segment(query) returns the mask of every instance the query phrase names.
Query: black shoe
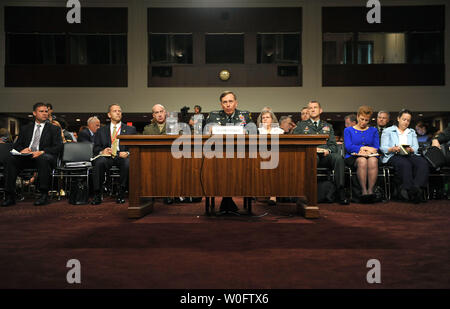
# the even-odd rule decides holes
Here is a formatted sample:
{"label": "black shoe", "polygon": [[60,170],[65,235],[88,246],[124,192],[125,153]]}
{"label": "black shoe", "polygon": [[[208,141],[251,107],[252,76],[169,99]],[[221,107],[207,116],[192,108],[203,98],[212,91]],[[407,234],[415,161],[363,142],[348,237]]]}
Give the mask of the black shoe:
{"label": "black shoe", "polygon": [[16,202],[14,198],[10,195],[6,195],[5,199],[2,203],[1,206],[4,207],[8,207],[16,204]]}
{"label": "black shoe", "polygon": [[39,199],[35,201],[34,205],[37,206],[43,206],[49,204],[48,198],[48,194],[46,193],[42,193],[39,198]]}
{"label": "black shoe", "polygon": [[412,187],[408,192],[410,199],[411,202],[415,204],[419,204],[421,199],[420,194],[421,196],[421,191],[420,189],[416,187]]}
{"label": "black shoe", "polygon": [[172,202],[174,202],[172,198],[164,198],[163,203],[169,205],[174,203]]}
{"label": "black shoe", "polygon": [[223,197],[221,202],[220,209],[218,210],[225,212],[237,212],[239,209],[234,202],[231,197]]}
{"label": "black shoe", "polygon": [[405,189],[401,189],[400,192],[400,196],[401,200],[408,201],[410,200],[410,197],[407,190]]}
{"label": "black shoe", "polygon": [[98,205],[102,203],[102,197],[101,193],[96,193],[94,196],[93,201],[92,199],[91,205]]}
{"label": "black shoe", "polygon": [[343,188],[338,190],[338,200],[339,204],[344,205],[349,205],[350,203],[345,194],[345,190]]}

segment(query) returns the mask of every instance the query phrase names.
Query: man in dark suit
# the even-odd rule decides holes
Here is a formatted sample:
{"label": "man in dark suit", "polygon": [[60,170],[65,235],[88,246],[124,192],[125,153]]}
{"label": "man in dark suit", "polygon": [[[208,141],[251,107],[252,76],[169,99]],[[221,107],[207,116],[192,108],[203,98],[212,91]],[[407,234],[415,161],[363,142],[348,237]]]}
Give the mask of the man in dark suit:
{"label": "man in dark suit", "polygon": [[77,141],[79,142],[83,142],[94,143],[94,136],[97,131],[100,127],[100,120],[95,116],[91,116],[87,121],[87,128],[85,128],[79,132]]}
{"label": "man in dark suit", "polygon": [[[310,119],[306,121],[302,121],[297,124],[297,127],[292,134],[324,134],[329,135],[326,145],[320,145],[317,149],[318,158],[317,162],[319,167],[325,167],[332,168],[335,173],[334,179],[337,191],[337,198],[339,203],[343,205],[348,205],[349,202],[345,195],[344,184],[345,184],[344,171],[344,157],[339,153],[332,125],[320,119],[320,116],[323,111],[318,101],[310,101],[308,104],[310,115]],[[316,179],[311,181],[317,181]]]}
{"label": "man in dark suit", "polygon": [[99,154],[103,155],[93,161],[93,176],[94,198],[91,204],[96,205],[100,204],[102,201],[101,189],[105,174],[113,165],[118,166],[120,170],[120,183],[119,190],[116,202],[120,204],[125,202],[124,196],[126,189],[129,173],[129,154],[127,147],[120,144],[118,137],[118,135],[131,135],[136,134],[136,129],[121,122],[122,116],[122,111],[120,105],[116,104],[109,105],[108,117],[111,119],[111,123],[97,130],[94,139],[94,156]]}
{"label": "man in dark suit", "polygon": [[5,200],[2,204],[3,207],[15,205],[15,197],[16,179],[19,172],[25,168],[37,168],[38,175],[37,180],[39,187],[40,194],[39,198],[35,201],[34,205],[39,206],[48,204],[48,193],[50,185],[52,169],[56,167],[57,159],[62,150],[63,145],[61,133],[61,129],[47,122],[48,116],[48,109],[45,103],[36,103],[33,107],[33,114],[36,120],[32,123],[23,127],[16,142],[15,142],[12,148],[22,155],[13,155],[9,153],[0,155],[2,163],[5,167],[5,186],[6,196]]}
{"label": "man in dark suit", "polygon": [[[448,147],[448,145],[444,145],[450,142],[450,123],[449,123],[446,129],[445,129],[439,134],[435,135],[433,139],[432,140],[432,146],[438,147],[439,148],[444,147]],[[450,166],[450,153],[449,155],[447,151],[446,162],[447,160],[447,166]]]}

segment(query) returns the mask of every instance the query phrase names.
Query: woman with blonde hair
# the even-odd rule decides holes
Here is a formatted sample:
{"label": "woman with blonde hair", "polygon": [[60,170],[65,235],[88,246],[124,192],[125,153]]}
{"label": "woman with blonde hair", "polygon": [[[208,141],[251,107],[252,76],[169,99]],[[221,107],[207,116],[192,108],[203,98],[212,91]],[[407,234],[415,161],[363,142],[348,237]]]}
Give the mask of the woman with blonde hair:
{"label": "woman with blonde hair", "polygon": [[374,110],[368,106],[361,106],[358,110],[357,117],[357,121],[356,125],[347,127],[344,131],[345,157],[345,164],[351,167],[356,167],[358,180],[361,186],[362,191],[361,202],[366,203],[370,203],[375,202],[374,186],[375,186],[378,175],[378,150],[380,146],[378,132],[377,128],[369,126],[369,123]]}

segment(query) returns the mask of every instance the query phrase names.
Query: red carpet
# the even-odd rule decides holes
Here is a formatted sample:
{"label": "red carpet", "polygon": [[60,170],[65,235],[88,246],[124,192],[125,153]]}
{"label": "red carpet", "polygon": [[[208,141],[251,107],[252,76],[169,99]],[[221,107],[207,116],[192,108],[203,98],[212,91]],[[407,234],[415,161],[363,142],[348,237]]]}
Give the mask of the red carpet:
{"label": "red carpet", "polygon": [[[281,204],[272,208],[264,203],[256,203],[253,208],[255,215],[268,214],[259,218],[230,216],[224,217],[204,217],[204,204],[156,204],[154,213],[138,220],[127,219],[127,205],[117,205],[109,198],[100,206],[74,206],[64,202],[56,202],[44,207],[35,207],[30,200],[9,208],[0,208],[0,272],[2,276],[0,288],[156,288],[203,289],[214,288],[237,289],[360,288],[450,288],[450,202],[441,200],[415,205],[393,202],[384,204],[343,206],[335,204],[320,204],[321,218],[314,220],[289,215],[295,211],[295,204]],[[69,259],[78,259],[81,263],[81,285],[71,285],[66,282],[66,264]],[[368,284],[366,280],[367,269],[366,264],[369,259],[378,259],[381,264],[381,284]],[[241,209],[243,199],[235,199]]]}

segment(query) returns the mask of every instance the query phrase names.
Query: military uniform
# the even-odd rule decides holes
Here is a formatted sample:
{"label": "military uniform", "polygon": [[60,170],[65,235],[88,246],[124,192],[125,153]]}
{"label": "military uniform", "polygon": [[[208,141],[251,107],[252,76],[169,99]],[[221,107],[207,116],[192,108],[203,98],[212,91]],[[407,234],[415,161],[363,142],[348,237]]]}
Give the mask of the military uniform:
{"label": "military uniform", "polygon": [[166,124],[165,122],[162,130],[161,132],[158,125],[156,122],[152,122],[152,123],[144,127],[143,134],[144,135],[165,135],[166,133]]}
{"label": "military uniform", "polygon": [[208,116],[206,120],[206,124],[214,123],[218,125],[224,126],[228,124],[229,123],[235,125],[241,125],[245,126],[250,123],[253,123],[250,112],[236,109],[232,115],[228,116],[223,110],[217,111],[212,111]]}
{"label": "military uniform", "polygon": [[[251,114],[247,111],[243,111],[236,109],[232,115],[228,116],[223,110],[210,112],[206,120],[206,125],[211,124],[215,124],[223,126],[226,126],[227,124],[247,126],[250,123],[254,124],[251,118]],[[231,197],[223,197],[220,207],[220,211],[237,211],[238,209]],[[253,133],[256,134],[257,132]]]}
{"label": "military uniform", "polygon": [[318,146],[320,148],[327,149],[330,153],[328,156],[318,155],[317,162],[318,167],[327,167],[333,169],[335,173],[335,177],[334,178],[336,187],[338,191],[338,198],[342,204],[344,203],[345,197],[344,189],[345,179],[344,169],[345,165],[343,157],[339,152],[334,133],[333,126],[323,120],[319,120],[317,127],[316,127],[311,119],[298,122],[293,134],[324,134],[329,135],[329,137],[326,144]]}

